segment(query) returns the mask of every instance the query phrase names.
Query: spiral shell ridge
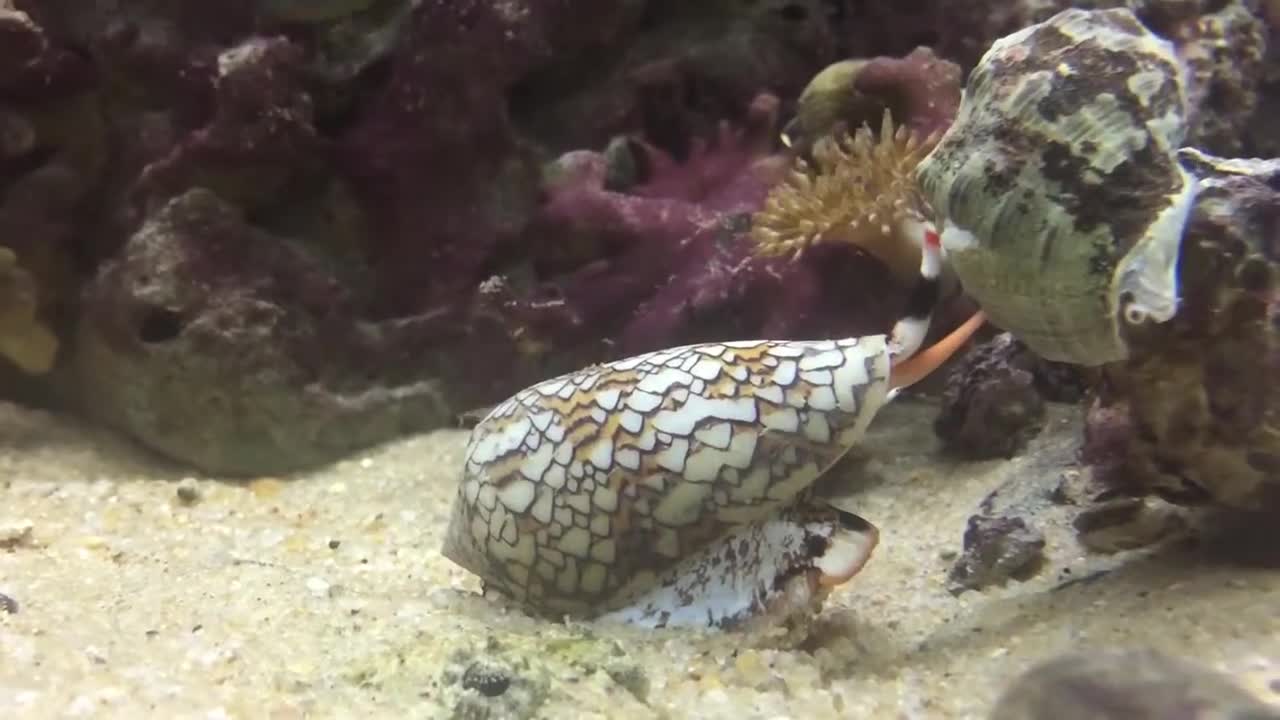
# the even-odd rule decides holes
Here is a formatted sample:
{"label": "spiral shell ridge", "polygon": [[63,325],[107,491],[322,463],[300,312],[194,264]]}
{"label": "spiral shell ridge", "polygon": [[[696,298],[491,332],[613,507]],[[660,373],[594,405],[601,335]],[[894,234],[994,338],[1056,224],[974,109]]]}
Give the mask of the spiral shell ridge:
{"label": "spiral shell ridge", "polygon": [[1042,357],[1094,366],[1126,357],[1124,322],[1167,321],[1177,309],[1177,262],[1183,229],[1196,192],[1196,180],[1179,165],[1175,156],[1186,129],[1187,99],[1185,71],[1171,44],[1149,32],[1128,9],[1089,11],[1072,9],[998,40],[974,68],[956,121],[917,169],[917,178],[938,219],[948,260],[963,284],[995,324],[1013,332]]}

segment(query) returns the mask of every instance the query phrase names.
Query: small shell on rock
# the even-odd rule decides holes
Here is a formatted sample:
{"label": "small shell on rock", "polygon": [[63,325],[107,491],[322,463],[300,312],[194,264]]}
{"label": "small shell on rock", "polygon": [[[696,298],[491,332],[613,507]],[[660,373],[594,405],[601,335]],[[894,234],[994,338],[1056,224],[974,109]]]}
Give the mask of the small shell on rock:
{"label": "small shell on rock", "polygon": [[1182,232],[1196,192],[1196,180],[1178,164],[1175,153],[1186,133],[1186,74],[1171,44],[1148,31],[1128,9],[1089,11],[1072,9],[996,41],[973,70],[956,121],[916,171],[922,190],[937,214],[948,259],[963,284],[995,325],[1010,331],[1045,359],[1095,366],[1126,357],[1125,326],[1149,319],[1164,323],[1177,310],[1177,263]]}
{"label": "small shell on rock", "polygon": [[839,134],[850,130],[847,124],[851,118],[873,114],[865,111],[879,104],[854,89],[854,81],[858,73],[867,64],[868,60],[848,59],[829,65],[813,77],[797,100],[795,115],[783,129],[782,137],[783,143],[801,152],[807,152],[814,142],[821,137]]}

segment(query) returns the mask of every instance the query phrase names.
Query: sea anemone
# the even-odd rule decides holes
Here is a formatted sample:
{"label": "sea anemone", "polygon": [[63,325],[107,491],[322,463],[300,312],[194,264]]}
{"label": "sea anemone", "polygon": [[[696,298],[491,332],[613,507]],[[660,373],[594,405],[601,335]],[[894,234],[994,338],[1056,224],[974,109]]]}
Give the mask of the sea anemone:
{"label": "sea anemone", "polygon": [[898,279],[908,280],[916,275],[920,263],[919,248],[931,213],[913,178],[915,167],[939,141],[939,131],[922,138],[904,126],[895,126],[890,112],[886,109],[878,135],[865,124],[851,136],[847,133],[825,137],[813,143],[812,160],[797,157],[793,170],[769,194],[762,209],[753,216],[752,235],[759,256],[801,256],[812,244],[840,242],[853,244],[884,262]]}

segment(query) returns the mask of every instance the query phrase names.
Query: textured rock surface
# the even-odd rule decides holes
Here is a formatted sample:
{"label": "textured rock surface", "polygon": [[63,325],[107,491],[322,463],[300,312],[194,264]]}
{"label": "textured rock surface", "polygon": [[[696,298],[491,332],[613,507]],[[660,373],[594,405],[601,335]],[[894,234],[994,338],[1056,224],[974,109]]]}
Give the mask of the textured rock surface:
{"label": "textured rock surface", "polygon": [[853,83],[856,90],[868,96],[882,98],[900,124],[904,124],[922,138],[947,130],[954,119],[960,104],[960,90],[964,79],[958,65],[938,56],[931,48],[919,47],[902,57],[879,57],[871,59],[859,72]]}
{"label": "textured rock surface", "polygon": [[[992,486],[965,522],[960,551],[948,571],[947,589],[954,594],[1003,586],[1011,580],[1024,582],[1042,572],[1049,553],[1056,549],[1048,545],[1053,526],[1063,522],[1074,513],[1068,506],[1070,491],[1079,474],[1073,466],[1078,441],[1070,433],[1079,427],[1074,418],[1065,420],[1050,413],[1044,422],[1048,432],[1031,440],[1019,469],[1011,471],[1004,481]],[[1009,463],[1012,457],[1000,459]]]}
{"label": "textured rock surface", "polygon": [[1039,720],[1052,717],[1056,720],[1162,720],[1176,718],[1208,720],[1212,718],[1261,720],[1280,718],[1280,710],[1270,707],[1225,676],[1191,660],[1146,649],[1087,648],[1079,650],[1038,665],[1016,681],[1000,700],[991,715],[991,720]]}
{"label": "textured rock surface", "polygon": [[843,18],[848,45],[874,53],[897,54],[917,44],[929,44],[941,56],[955,62],[967,73],[995,40],[1071,7],[1086,9],[1126,8],[1155,33],[1171,42],[1192,71],[1194,104],[1188,136],[1192,144],[1215,153],[1270,156],[1280,154],[1280,136],[1273,129],[1274,102],[1279,54],[1272,36],[1277,23],[1267,1],[1247,0],[1019,0],[984,6],[980,13],[964,0],[936,0],[925,3],[849,3]]}
{"label": "textured rock surface", "polygon": [[[237,2],[201,8],[134,2],[20,2],[0,15],[0,129],[0,231],[38,281],[40,307],[64,342],[81,320],[92,326],[111,312],[79,304],[79,290],[173,199],[202,188],[244,215],[242,248],[255,229],[296,244],[301,257],[330,276],[307,302],[344,306],[349,320],[414,326],[413,339],[381,345],[334,383],[359,386],[370,372],[407,367],[412,354],[436,370],[461,410],[495,401],[540,377],[608,357],[700,340],[755,336],[814,337],[882,331],[896,311],[898,288],[851,250],[818,255],[798,267],[749,259],[746,221],[779,171],[777,115],[813,72],[836,58],[835,26],[817,2],[714,3],[706,6],[626,1],[414,2],[395,0]],[[882,57],[874,91],[941,122],[955,98],[929,105],[934,83],[955,91],[955,69],[923,50],[908,58]],[[138,424],[135,409],[102,405],[99,414],[157,448],[232,447],[243,440],[198,432],[176,403],[155,408],[154,422]],[[197,261],[190,280],[257,294],[255,270],[210,279]],[[284,376],[309,359],[239,348]],[[94,361],[75,361],[87,385],[110,385],[115,375],[92,378]],[[247,425],[292,424],[285,415],[246,418]],[[181,442],[144,437],[162,425],[166,434],[193,433]],[[179,386],[184,365],[165,367],[164,381]],[[215,393],[232,396],[241,386],[229,378]],[[605,176],[575,170],[604,160]],[[0,380],[25,396],[30,382]],[[185,382],[199,386],[212,376],[195,372]],[[156,364],[136,363],[134,372],[158,372]],[[226,334],[221,353],[243,336]],[[226,320],[242,327],[257,322],[249,317]],[[188,458],[208,468],[205,453]]]}
{"label": "textured rock surface", "polygon": [[1176,14],[1176,3],[1164,17],[1157,16],[1150,21],[1157,32],[1173,40],[1190,72],[1190,100],[1192,109],[1186,144],[1220,155],[1238,156],[1264,149],[1250,145],[1247,127],[1262,115],[1258,112],[1265,58],[1269,47],[1268,30],[1259,14],[1243,1],[1221,3],[1187,2],[1182,15]]}
{"label": "textured rock surface", "polygon": [[1121,497],[1094,503],[1087,506],[1074,518],[1073,524],[1082,545],[1093,552],[1111,552],[1148,546],[1187,529],[1187,521],[1180,508],[1156,498],[1135,498]]}
{"label": "textured rock surface", "polygon": [[1280,216],[1280,160],[1226,161],[1189,150],[1181,157],[1202,178],[1200,195],[1183,244],[1180,279],[1183,310],[1168,324],[1148,327],[1134,338],[1134,354],[1130,361],[1108,369],[1108,391],[1102,398],[1109,412],[1096,412],[1098,458],[1116,469],[1111,481],[1138,492],[1153,491],[1177,503],[1211,502],[1245,509],[1280,508],[1280,383],[1271,381],[1280,375],[1280,299],[1280,236],[1275,219]]}
{"label": "textured rock surface", "polygon": [[391,349],[412,350],[403,327],[360,322],[337,279],[296,244],[247,225],[241,212],[207,190],[193,190],[160,207],[86,289],[86,314],[80,325],[75,371],[84,408],[92,416],[121,429],[156,450],[210,472],[238,475],[287,471],[324,462],[406,431],[436,427],[449,421],[450,392],[440,384],[429,354],[397,361]]}
{"label": "textured rock surface", "polygon": [[[563,54],[522,78],[512,90],[511,112],[514,123],[526,134],[542,139],[555,152],[605,145],[617,132],[641,127],[648,138],[682,159],[695,138],[713,137],[721,120],[740,118],[751,99],[763,90],[794,98],[813,74],[837,58],[838,30],[816,0],[766,0],[751,3],[717,1],[698,4],[666,1],[624,0],[583,4],[583,8],[612,7],[607,20],[595,20],[596,36],[575,54]],[[593,26],[579,17],[571,23]]]}
{"label": "textured rock surface", "polygon": [[950,588],[957,594],[965,590],[982,588],[995,584],[1001,584],[1011,579],[1025,580],[1037,571],[1043,559],[1045,540],[1041,531],[1028,523],[1025,518],[1006,515],[994,517],[980,514],[970,517],[964,536],[962,558],[953,566],[949,576]]}
{"label": "textured rock surface", "polygon": [[1042,427],[1045,401],[1071,403],[1078,402],[1086,392],[1088,380],[1078,367],[1042,360],[1009,333],[1001,333],[994,338],[973,348],[951,365],[942,394],[941,412],[934,423],[934,429],[949,450],[962,457],[978,458],[1008,456],[1020,450]]}
{"label": "textured rock surface", "polygon": [[830,65],[814,76],[796,101],[793,116],[785,128],[788,143],[800,156],[806,156],[813,142],[824,136],[856,131],[863,123],[878,130],[885,109],[890,110],[895,124],[906,126],[922,138],[944,130],[953,120],[959,105],[963,80],[959,66],[936,55],[929,47],[919,47],[900,57],[891,56],[846,60]]}

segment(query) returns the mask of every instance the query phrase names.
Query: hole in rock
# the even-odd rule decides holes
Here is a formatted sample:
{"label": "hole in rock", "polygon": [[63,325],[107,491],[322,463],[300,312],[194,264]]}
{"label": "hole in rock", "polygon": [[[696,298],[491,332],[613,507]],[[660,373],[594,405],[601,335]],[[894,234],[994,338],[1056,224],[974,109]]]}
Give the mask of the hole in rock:
{"label": "hole in rock", "polygon": [[161,343],[173,340],[180,334],[183,328],[183,322],[181,316],[177,312],[164,308],[149,308],[143,313],[138,330],[138,336],[141,341],[148,344]]}
{"label": "hole in rock", "polygon": [[809,15],[807,8],[800,4],[794,3],[788,3],[779,10],[779,15],[785,20],[793,22],[798,22],[807,20]]}

